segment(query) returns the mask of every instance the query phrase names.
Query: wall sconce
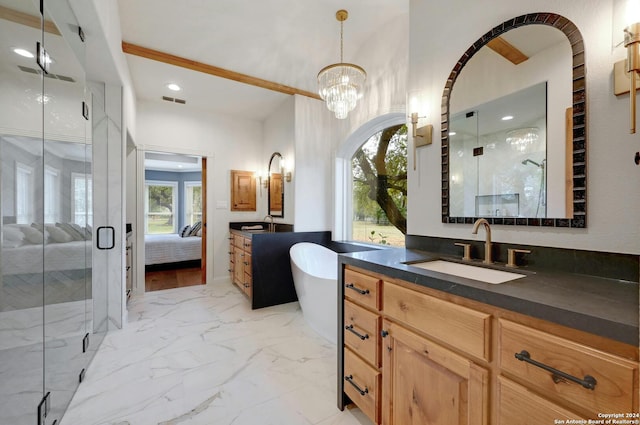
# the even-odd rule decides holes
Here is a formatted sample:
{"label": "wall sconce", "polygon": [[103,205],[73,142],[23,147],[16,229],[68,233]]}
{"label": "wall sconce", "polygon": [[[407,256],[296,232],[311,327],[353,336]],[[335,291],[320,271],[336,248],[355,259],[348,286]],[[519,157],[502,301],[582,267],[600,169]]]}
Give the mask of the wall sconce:
{"label": "wall sconce", "polygon": [[418,122],[419,118],[426,118],[424,117],[419,117],[417,112],[414,112],[410,115],[412,127],[413,149],[413,169],[416,170],[417,156],[417,148],[419,147],[426,146],[432,144],[432,140],[433,126],[430,124],[420,127],[418,127]]}
{"label": "wall sconce", "polygon": [[636,0],[627,0],[625,17],[626,25],[624,29],[624,45],[627,50],[627,59],[614,63],[614,92],[616,96],[627,93],[629,93],[630,101],[630,134],[636,133],[636,91],[638,87],[638,81],[640,70],[640,1]]}
{"label": "wall sconce", "polygon": [[419,117],[417,111],[411,114],[412,131],[412,135],[414,139],[414,142],[417,147],[425,146],[432,143],[432,138],[433,126],[430,124],[420,127],[418,127],[418,122],[419,118],[426,118],[424,117]]}
{"label": "wall sconce", "polygon": [[283,175],[286,182],[291,182],[292,180],[292,173],[289,169],[289,161],[288,161],[283,158],[282,157],[281,164],[281,171]]}
{"label": "wall sconce", "polygon": [[262,196],[262,188],[267,188],[268,184],[268,180],[264,175],[263,173],[256,173],[258,172],[254,173],[254,177],[258,183],[258,184],[260,188],[260,196]]}

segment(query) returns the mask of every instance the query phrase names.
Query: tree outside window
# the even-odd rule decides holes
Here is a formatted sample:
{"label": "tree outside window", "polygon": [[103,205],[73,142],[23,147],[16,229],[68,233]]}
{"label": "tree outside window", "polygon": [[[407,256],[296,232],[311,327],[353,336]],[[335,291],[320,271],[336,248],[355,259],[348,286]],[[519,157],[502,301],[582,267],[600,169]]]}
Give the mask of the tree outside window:
{"label": "tree outside window", "polygon": [[407,184],[407,130],[406,125],[397,125],[385,129],[373,136],[357,150],[352,159],[353,193],[353,211],[352,236],[354,240],[399,246],[404,246],[404,236],[406,232]]}
{"label": "tree outside window", "polygon": [[177,186],[177,182],[147,182],[145,186],[145,234],[160,234],[177,233],[177,221],[175,216],[176,210]]}

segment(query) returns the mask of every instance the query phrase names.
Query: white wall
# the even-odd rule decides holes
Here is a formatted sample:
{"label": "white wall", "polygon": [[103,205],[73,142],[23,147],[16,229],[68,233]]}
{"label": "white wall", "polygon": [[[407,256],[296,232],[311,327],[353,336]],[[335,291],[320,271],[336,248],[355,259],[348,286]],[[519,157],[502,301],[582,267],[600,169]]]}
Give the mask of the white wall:
{"label": "white wall", "polygon": [[[455,63],[466,49],[488,30],[509,18],[527,13],[545,11],[561,14],[577,25],[585,41],[588,132],[588,216],[586,229],[556,229],[525,227],[494,226],[493,239],[502,242],[640,254],[640,228],[637,211],[640,207],[640,191],[630,189],[638,180],[639,168],[633,163],[633,155],[640,147],[640,137],[628,135],[628,97],[617,98],[613,95],[611,73],[614,62],[624,57],[623,48],[613,48],[613,35],[619,31],[612,27],[614,9],[612,0],[567,1],[539,0],[534,5],[524,0],[495,0],[489,8],[485,2],[471,2],[464,0],[451,0],[445,3],[411,0],[410,37],[409,91],[419,90],[426,93],[430,110],[439,112],[442,93],[447,78]],[[440,143],[437,137],[433,145],[419,150],[418,170],[409,172],[409,189],[408,230],[411,234],[471,239],[471,225],[442,224],[440,204]],[[440,134],[439,116],[433,113],[434,135]]]}
{"label": "white wall", "polygon": [[[228,222],[233,221],[245,221],[262,220],[264,214],[257,212],[231,212],[229,208],[230,202],[230,169],[256,171],[263,168],[268,160],[264,158],[262,143],[262,124],[245,118],[217,115],[192,108],[186,105],[139,101],[137,113],[137,149],[169,151],[208,156],[207,169],[207,207],[208,213],[207,236],[207,281],[228,276]],[[225,207],[217,208],[218,203],[223,203]]]}
{"label": "white wall", "polygon": [[[322,101],[296,96],[295,124],[296,128],[296,172],[294,176],[295,199],[295,230],[308,231],[333,229],[335,238],[342,239],[345,234],[340,222],[344,220],[345,212],[344,191],[350,187],[348,181],[351,177],[344,169],[345,160],[350,160],[353,153],[340,148],[346,144],[350,146],[349,138],[353,133],[362,134],[360,130],[369,128],[368,123],[384,115],[396,112],[405,113],[406,84],[408,57],[408,16],[400,15],[378,31],[348,60],[361,66],[368,72],[365,94],[346,120],[337,120]],[[367,134],[361,142],[365,142],[371,134]],[[340,161],[335,161],[337,154]]]}
{"label": "white wall", "polygon": [[[264,128],[262,154],[258,170],[265,176],[268,174],[268,167],[271,156],[274,152],[279,152],[283,157],[287,166],[287,171],[291,171],[295,179],[295,100],[294,96],[289,96],[282,103],[263,123]],[[294,201],[294,187],[293,182],[288,183],[284,181],[284,218],[274,218],[275,222],[294,224],[294,212],[295,208]],[[268,201],[267,188],[258,189],[258,210],[262,218],[267,214]]]}
{"label": "white wall", "polygon": [[332,159],[334,155],[334,147],[336,139],[334,127],[337,123],[333,113],[329,112],[323,102],[313,99],[295,95],[295,174],[292,182],[295,194],[295,201],[294,222],[296,231],[323,231],[332,229],[333,217],[333,207],[332,188],[333,174]]}

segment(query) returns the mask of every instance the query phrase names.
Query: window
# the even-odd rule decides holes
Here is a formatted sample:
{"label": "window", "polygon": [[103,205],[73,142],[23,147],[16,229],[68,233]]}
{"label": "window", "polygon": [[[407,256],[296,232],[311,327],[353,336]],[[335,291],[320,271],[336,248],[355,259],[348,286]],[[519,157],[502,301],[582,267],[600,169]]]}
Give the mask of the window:
{"label": "window", "polygon": [[16,222],[19,224],[28,224],[34,221],[34,169],[21,163],[16,163],[15,189],[16,201]]}
{"label": "window", "polygon": [[44,171],[44,223],[55,223],[60,221],[60,204],[61,200],[60,185],[60,171],[57,169],[46,165]]}
{"label": "window", "polygon": [[353,181],[352,202],[353,215],[352,220],[352,240],[399,246],[404,246],[404,236],[406,232],[407,178],[407,129],[405,125],[395,125],[384,129],[372,136],[357,150],[351,161],[351,168]]}
{"label": "window", "polygon": [[184,220],[184,224],[193,224],[198,221],[202,221],[202,185],[200,181],[185,181],[184,184],[185,215]]}
{"label": "window", "polygon": [[92,215],[92,178],[90,174],[72,173],[72,187],[71,189],[73,194],[72,203],[73,201],[72,210],[72,222],[80,226],[84,227],[88,225],[93,226]]}
{"label": "window", "polygon": [[147,181],[145,184],[145,234],[162,234],[177,233],[177,221],[176,212],[178,185],[178,182]]}

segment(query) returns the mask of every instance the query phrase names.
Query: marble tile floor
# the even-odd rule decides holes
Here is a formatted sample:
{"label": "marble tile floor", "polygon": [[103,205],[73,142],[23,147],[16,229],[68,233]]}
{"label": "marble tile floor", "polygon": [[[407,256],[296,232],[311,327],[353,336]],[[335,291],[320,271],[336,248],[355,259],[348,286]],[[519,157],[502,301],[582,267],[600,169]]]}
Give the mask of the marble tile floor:
{"label": "marble tile floor", "polygon": [[125,329],[108,333],[89,368],[60,425],[367,425],[372,423],[356,408],[339,411],[336,406],[336,346],[322,339],[305,324],[297,302],[253,311],[244,295],[227,280],[213,284],[187,287],[158,291],[132,298],[129,304],[129,321]]}

